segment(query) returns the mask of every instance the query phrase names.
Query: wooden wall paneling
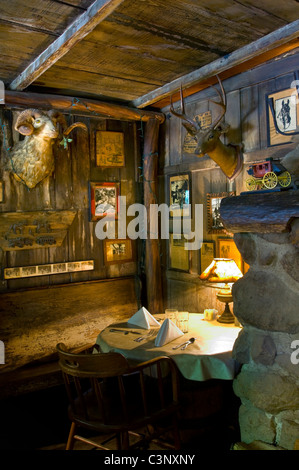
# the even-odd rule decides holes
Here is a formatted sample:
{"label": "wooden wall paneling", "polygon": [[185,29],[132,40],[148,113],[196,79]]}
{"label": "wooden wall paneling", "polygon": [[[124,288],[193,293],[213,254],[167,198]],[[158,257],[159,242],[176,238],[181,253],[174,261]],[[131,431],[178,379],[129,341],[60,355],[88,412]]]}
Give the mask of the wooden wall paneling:
{"label": "wooden wall paneling", "polygon": [[264,82],[259,85],[259,117],[260,139],[260,149],[268,148],[267,125],[268,127],[267,116],[266,95],[276,90],[275,80],[270,80],[265,82]]}
{"label": "wooden wall paneling", "polygon": [[226,95],[227,103],[227,109],[225,117],[225,122],[231,126],[228,131],[225,135],[225,143],[228,144],[228,143],[241,144],[242,142],[241,117],[240,94],[240,90],[236,90]]}
{"label": "wooden wall paneling", "polygon": [[[90,173],[89,129],[89,119],[80,117],[80,121],[87,125],[88,130],[87,132],[79,128],[74,130],[70,135],[71,140],[70,148],[72,167],[72,179],[73,207],[77,212],[77,216],[69,231],[69,260],[72,261],[91,259],[90,245],[89,224],[88,225],[89,217],[88,208],[89,204],[88,187],[88,181]],[[89,280],[89,271],[84,272],[71,273],[72,282]]]}
{"label": "wooden wall paneling", "polygon": [[181,136],[184,131],[181,120],[175,116],[171,115],[169,122],[169,133],[170,137],[169,148],[169,165],[171,166],[180,164],[182,160],[181,153],[181,144],[182,138]]}
{"label": "wooden wall paneling", "polygon": [[248,152],[260,149],[259,115],[259,95],[257,86],[253,86],[242,89],[240,93],[241,119],[240,126],[242,134],[243,148],[243,152]]}
{"label": "wooden wall paneling", "polygon": [[[95,230],[96,222],[92,221],[88,221],[90,241],[89,240],[91,257],[94,261],[94,270],[89,272],[90,279],[101,279],[106,277],[106,268],[104,264],[103,249],[103,242],[96,237]],[[88,181],[104,181],[105,177],[103,174],[103,169],[96,166],[96,132],[99,130],[107,131],[107,120],[95,118],[90,120],[90,173],[86,185],[88,186]],[[88,201],[88,216],[89,214],[89,199]]]}

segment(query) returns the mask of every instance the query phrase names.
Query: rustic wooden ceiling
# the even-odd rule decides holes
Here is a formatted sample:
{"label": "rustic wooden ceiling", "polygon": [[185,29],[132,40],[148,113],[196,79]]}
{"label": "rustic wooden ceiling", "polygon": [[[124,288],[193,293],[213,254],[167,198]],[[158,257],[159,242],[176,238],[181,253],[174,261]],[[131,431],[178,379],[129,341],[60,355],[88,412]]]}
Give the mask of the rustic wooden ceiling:
{"label": "rustic wooden ceiling", "polygon": [[220,72],[224,73],[234,69],[237,74],[241,63],[246,63],[248,68],[258,61],[259,53],[266,54],[263,60],[299,45],[299,5],[298,0],[165,0],[29,0],[1,0],[0,11],[0,51],[1,57],[0,78],[5,84],[7,89],[44,92],[81,97],[95,98],[103,101],[117,101],[140,107],[150,106],[161,107],[166,104],[165,97],[177,90],[181,81],[186,89]]}

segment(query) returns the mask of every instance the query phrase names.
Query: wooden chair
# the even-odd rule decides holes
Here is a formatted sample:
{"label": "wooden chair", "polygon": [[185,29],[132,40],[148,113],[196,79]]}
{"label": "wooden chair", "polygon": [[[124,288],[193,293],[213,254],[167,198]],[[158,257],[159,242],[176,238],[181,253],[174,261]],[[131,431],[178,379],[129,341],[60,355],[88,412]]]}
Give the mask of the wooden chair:
{"label": "wooden chair", "polygon": [[[174,449],[180,449],[180,441],[177,416],[179,406],[178,397],[178,373],[174,362],[169,357],[159,357],[131,367],[124,356],[118,353],[74,354],[68,351],[62,342],[56,346],[59,356],[59,363],[64,379],[69,402],[69,417],[72,423],[67,443],[66,450],[72,450],[76,439],[102,449],[110,450],[102,444],[97,444],[93,440],[77,434],[77,428],[83,428],[98,434],[113,434],[117,439],[117,450],[130,449],[134,447],[145,448],[151,440],[166,432],[172,431],[174,439]],[[138,434],[138,442],[131,445],[129,435],[141,429],[147,430],[144,435]]]}

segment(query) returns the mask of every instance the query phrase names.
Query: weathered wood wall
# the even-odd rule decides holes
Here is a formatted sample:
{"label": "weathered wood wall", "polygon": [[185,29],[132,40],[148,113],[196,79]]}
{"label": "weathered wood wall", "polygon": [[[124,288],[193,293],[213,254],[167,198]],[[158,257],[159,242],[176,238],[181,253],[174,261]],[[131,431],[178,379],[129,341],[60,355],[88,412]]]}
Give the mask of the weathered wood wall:
{"label": "weathered wood wall", "polygon": [[[110,181],[120,182],[121,190],[121,195],[126,196],[128,205],[137,201],[139,197],[139,180],[136,169],[139,165],[139,144],[137,134],[141,123],[82,117],[66,116],[70,123],[75,119],[85,123],[89,129],[88,133],[76,129],[70,136],[73,140],[67,149],[55,144],[55,173],[29,191],[22,183],[16,182],[12,175],[3,169],[5,149],[17,142],[20,136],[13,128],[17,111],[1,111],[0,119],[5,137],[1,147],[1,179],[4,184],[4,202],[0,204],[0,212],[21,212],[51,210],[55,211],[66,210],[73,210],[77,213],[66,237],[60,247],[41,248],[35,249],[1,252],[0,257],[2,268],[9,267],[26,266],[82,260],[94,260],[94,270],[90,271],[8,280],[4,280],[2,269],[0,285],[0,291],[6,291],[74,282],[79,282],[130,275],[136,275],[136,261],[128,263],[105,266],[103,254],[103,241],[98,239],[95,235],[95,228],[96,222],[89,221],[89,181],[97,182]],[[118,168],[102,168],[96,166],[95,134],[97,130],[119,131],[124,133],[125,149],[125,166]]]}
{"label": "weathered wood wall", "polygon": [[[191,154],[183,153],[182,148],[186,132],[182,125],[182,121],[169,113],[169,106],[162,110],[166,115],[166,121],[164,125],[165,138],[164,161],[160,161],[160,200],[167,200],[168,184],[168,175],[182,173],[187,171],[191,172],[192,204],[203,204],[204,217],[203,224],[203,235],[204,241],[215,241],[215,256],[220,256],[217,252],[217,239],[230,237],[228,233],[214,234],[208,233],[207,226],[207,193],[217,193],[235,191],[237,195],[246,190],[245,183],[250,162],[261,161],[268,157],[282,157],[295,147],[294,142],[270,147],[267,140],[266,94],[291,87],[291,82],[296,79],[294,73],[298,68],[299,53],[292,53],[287,57],[283,57],[231,78],[223,82],[227,97],[227,104],[226,121],[231,127],[225,138],[227,142],[242,143],[244,152],[244,166],[242,172],[231,185],[225,176],[209,157],[199,158]],[[198,277],[201,272],[199,251],[192,251],[189,273],[176,271],[169,268],[169,245],[165,242],[162,246],[165,303],[170,306],[195,312],[202,312],[204,308],[219,308],[223,311],[223,306],[216,300],[215,289],[206,289]],[[213,103],[206,101],[210,99],[219,100],[214,90],[210,88],[185,99],[186,114],[191,117],[206,111],[219,112]],[[175,109],[180,105],[176,102]]]}
{"label": "weathered wood wall", "polygon": [[[126,196],[127,205],[137,202],[141,196],[139,161],[142,144],[139,131],[142,122],[107,120],[98,117],[66,116],[70,124],[75,120],[83,122],[88,126],[88,133],[79,130],[72,133],[68,149],[55,144],[55,172],[30,191],[3,167],[7,148],[13,146],[21,137],[14,129],[17,110],[6,109],[1,111],[1,180],[4,184],[4,200],[0,205],[0,212],[13,212],[21,215],[27,212],[73,210],[76,215],[61,246],[56,247],[5,251],[1,250],[0,313],[0,338],[5,344],[5,364],[0,366],[0,372],[6,373],[40,360],[46,361],[55,358],[55,345],[62,340],[72,348],[82,348],[95,342],[97,334],[108,324],[127,319],[138,310],[141,290],[138,272],[137,255],[131,262],[104,265],[103,241],[95,236],[96,223],[89,220],[89,182],[120,182],[121,195]],[[96,130],[120,131],[124,133],[125,166],[118,168],[102,168],[96,166]],[[82,260],[94,260],[94,270],[5,280],[3,270],[7,267],[20,267]]]}

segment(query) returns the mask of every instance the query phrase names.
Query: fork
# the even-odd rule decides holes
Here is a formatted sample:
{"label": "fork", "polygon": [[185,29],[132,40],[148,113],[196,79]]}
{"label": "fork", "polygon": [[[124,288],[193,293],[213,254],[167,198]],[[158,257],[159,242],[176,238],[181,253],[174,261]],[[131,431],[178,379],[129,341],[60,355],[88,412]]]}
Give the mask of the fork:
{"label": "fork", "polygon": [[150,332],[139,337],[134,339],[134,341],[138,342],[142,342],[141,341],[148,338],[149,337],[153,336],[155,334],[155,330],[151,330]]}

